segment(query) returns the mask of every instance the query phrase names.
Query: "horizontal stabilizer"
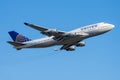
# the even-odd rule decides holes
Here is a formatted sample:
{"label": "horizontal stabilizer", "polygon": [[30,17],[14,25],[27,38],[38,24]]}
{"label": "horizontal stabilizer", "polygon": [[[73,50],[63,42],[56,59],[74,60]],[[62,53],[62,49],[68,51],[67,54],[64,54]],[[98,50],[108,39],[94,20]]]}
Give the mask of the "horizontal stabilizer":
{"label": "horizontal stabilizer", "polygon": [[8,43],[16,47],[25,45],[25,44],[17,42],[7,41]]}

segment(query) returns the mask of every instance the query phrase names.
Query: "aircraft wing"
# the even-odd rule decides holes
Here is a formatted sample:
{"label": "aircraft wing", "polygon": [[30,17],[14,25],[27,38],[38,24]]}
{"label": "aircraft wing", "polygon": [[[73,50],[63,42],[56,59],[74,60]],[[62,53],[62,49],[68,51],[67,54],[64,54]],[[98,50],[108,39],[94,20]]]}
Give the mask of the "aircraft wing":
{"label": "aircraft wing", "polygon": [[24,24],[30,27],[40,31],[45,31],[49,29],[42,27],[32,24],[27,23],[25,22]]}
{"label": "aircraft wing", "polygon": [[83,32],[75,33],[70,33],[62,31],[59,31],[55,29],[50,29],[43,27],[32,24],[27,23],[25,22],[24,24],[39,31],[43,34],[49,36],[54,36],[53,39],[58,41],[62,41],[69,38],[73,37],[78,36],[82,37],[83,35],[83,37],[88,35],[88,34]]}
{"label": "aircraft wing", "polygon": [[57,37],[65,33],[64,31],[59,31],[55,29],[50,29],[43,27],[32,24],[30,24],[25,22],[24,24],[39,31],[43,34],[47,35],[48,36],[53,36]]}

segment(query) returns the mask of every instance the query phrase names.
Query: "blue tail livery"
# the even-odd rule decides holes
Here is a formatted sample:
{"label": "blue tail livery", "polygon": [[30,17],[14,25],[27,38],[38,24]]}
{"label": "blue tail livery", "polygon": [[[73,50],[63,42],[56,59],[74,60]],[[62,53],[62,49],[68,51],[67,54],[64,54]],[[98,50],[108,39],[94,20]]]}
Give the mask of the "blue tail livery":
{"label": "blue tail livery", "polygon": [[11,37],[12,38],[14,42],[24,42],[32,40],[28,38],[14,31],[9,31],[11,32],[8,32]]}

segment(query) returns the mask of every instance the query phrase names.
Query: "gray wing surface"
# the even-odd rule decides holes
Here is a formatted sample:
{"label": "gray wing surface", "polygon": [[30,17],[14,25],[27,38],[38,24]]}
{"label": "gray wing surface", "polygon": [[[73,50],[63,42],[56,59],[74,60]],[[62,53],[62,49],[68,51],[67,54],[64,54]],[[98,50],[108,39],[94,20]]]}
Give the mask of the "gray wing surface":
{"label": "gray wing surface", "polygon": [[49,29],[41,26],[33,25],[35,24],[30,24],[25,22],[24,24],[39,31],[43,34],[47,35],[48,36],[53,36],[57,37],[60,36],[66,32],[63,31],[59,31],[55,29]]}
{"label": "gray wing surface", "polygon": [[45,31],[49,29],[43,27],[32,24],[27,23],[25,22],[24,24],[30,27],[40,31]]}

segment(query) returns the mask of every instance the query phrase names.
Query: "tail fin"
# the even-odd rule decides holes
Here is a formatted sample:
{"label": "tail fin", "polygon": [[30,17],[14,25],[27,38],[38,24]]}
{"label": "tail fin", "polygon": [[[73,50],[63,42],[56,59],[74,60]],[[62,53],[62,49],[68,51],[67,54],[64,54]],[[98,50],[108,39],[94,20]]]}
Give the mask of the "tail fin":
{"label": "tail fin", "polygon": [[32,40],[28,38],[14,31],[9,31],[11,32],[8,32],[11,37],[12,38],[14,42],[24,42]]}

